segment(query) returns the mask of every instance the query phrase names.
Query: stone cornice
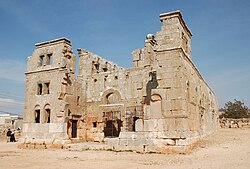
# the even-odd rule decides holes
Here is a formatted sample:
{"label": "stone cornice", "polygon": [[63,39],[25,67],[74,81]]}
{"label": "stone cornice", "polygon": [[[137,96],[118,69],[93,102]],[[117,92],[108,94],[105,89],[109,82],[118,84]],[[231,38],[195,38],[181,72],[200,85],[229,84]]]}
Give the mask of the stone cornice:
{"label": "stone cornice", "polygon": [[185,23],[185,22],[180,11],[178,9],[177,11],[166,13],[160,14],[160,16],[159,16],[161,21],[162,23],[162,21],[167,19],[169,18],[178,17],[178,20],[179,18],[181,24],[186,30],[189,36],[191,37],[192,35],[191,31],[189,29]]}
{"label": "stone cornice", "polygon": [[36,48],[39,48],[47,46],[54,44],[63,43],[68,43],[66,44],[71,45],[71,41],[68,39],[64,37],[56,39],[50,41],[40,42],[42,43],[37,43],[35,44]]}

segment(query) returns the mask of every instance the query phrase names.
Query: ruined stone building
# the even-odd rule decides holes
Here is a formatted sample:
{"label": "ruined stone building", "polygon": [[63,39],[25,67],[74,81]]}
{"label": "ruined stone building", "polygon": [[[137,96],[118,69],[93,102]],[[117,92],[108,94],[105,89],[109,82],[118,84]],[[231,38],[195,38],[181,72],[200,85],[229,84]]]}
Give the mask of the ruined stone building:
{"label": "ruined stone building", "polygon": [[145,42],[145,47],[132,52],[133,68],[123,68],[91,52],[81,48],[77,49],[79,58],[78,75],[75,75],[76,63],[76,57],[72,51],[71,41],[65,38],[57,39],[36,44],[32,56],[28,57],[26,76],[26,91],[22,142],[28,144],[34,143],[51,144],[64,144],[70,141],[77,142],[99,142],[106,143],[108,148],[116,150],[131,150],[153,152],[165,152],[171,149],[184,150],[202,137],[214,132],[217,128],[217,101],[213,92],[206,83],[192,61],[190,43],[192,34],[186,25],[180,12],[175,12],[160,14],[160,20],[162,24],[160,31],[155,34],[147,34]]}

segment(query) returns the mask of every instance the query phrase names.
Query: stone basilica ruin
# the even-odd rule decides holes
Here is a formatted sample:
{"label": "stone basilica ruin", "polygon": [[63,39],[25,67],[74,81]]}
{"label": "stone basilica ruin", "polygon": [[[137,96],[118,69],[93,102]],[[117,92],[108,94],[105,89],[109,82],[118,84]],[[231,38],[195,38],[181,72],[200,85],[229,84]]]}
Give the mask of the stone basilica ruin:
{"label": "stone basilica ruin", "polygon": [[218,125],[217,101],[213,92],[206,83],[192,62],[190,41],[192,35],[185,23],[180,12],[175,12],[160,14],[160,20],[162,24],[161,30],[154,35],[148,34],[145,41],[145,48],[132,51],[133,68],[126,69],[82,48],[77,49],[79,57],[78,76],[75,75],[76,59],[72,51],[71,41],[65,38],[57,39],[36,44],[34,52],[28,59],[26,74],[26,90],[23,133],[20,143],[26,146],[40,145],[44,146],[63,145],[73,142],[98,142],[105,143],[106,148],[119,151],[128,150],[143,152],[158,152],[163,153],[171,151],[185,151],[199,139],[216,131]]}

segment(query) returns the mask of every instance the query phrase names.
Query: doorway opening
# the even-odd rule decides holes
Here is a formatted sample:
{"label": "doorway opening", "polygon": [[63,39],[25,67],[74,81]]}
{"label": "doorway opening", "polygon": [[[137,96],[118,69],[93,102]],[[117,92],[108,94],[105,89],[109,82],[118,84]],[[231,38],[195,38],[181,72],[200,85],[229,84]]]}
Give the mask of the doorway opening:
{"label": "doorway opening", "polygon": [[71,137],[73,138],[77,138],[77,124],[78,120],[72,120],[72,132]]}
{"label": "doorway opening", "polygon": [[105,123],[104,130],[104,136],[107,137],[113,138],[114,137],[119,137],[119,136],[121,129],[122,125],[122,121],[120,119],[120,112],[114,112],[110,111],[112,112],[104,112]]}
{"label": "doorway opening", "polygon": [[136,131],[136,120],[140,118],[139,117],[135,117],[137,116],[133,117],[132,131]]}

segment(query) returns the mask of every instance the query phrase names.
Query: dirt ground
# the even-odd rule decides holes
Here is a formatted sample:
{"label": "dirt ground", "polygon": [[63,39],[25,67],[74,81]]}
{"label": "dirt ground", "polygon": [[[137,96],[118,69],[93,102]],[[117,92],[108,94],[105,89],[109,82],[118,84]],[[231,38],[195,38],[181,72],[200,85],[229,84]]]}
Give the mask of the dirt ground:
{"label": "dirt ground", "polygon": [[199,144],[197,148],[195,148],[191,154],[183,155],[177,154],[173,155],[155,154],[141,154],[130,152],[93,151],[80,151],[58,150],[53,150],[21,149],[17,149],[17,143],[6,143],[4,139],[0,139],[0,169],[46,169],[65,169],[72,168],[76,169],[81,168],[94,169],[99,168],[106,169],[122,169],[126,168],[135,169],[145,169],[149,168],[160,169],[213,169],[250,169],[250,128],[247,129],[221,129],[214,135],[207,138]]}

